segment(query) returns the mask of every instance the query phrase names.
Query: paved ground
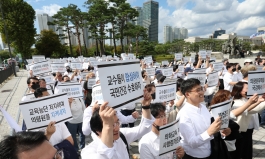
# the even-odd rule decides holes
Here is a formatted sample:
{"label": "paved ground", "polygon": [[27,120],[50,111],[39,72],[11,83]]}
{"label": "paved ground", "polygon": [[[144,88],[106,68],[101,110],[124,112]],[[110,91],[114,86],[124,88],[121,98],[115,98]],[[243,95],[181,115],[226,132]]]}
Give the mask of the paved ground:
{"label": "paved ground", "polygon": [[[25,92],[27,86],[26,84],[27,76],[27,72],[24,70],[19,70],[21,71],[16,74],[19,76],[15,77],[13,76],[0,86],[0,103],[14,119],[19,121],[19,125],[21,125],[22,121],[22,115],[18,116],[19,109],[19,105],[18,105],[21,99]],[[255,131],[253,136],[254,150],[254,158],[257,159],[265,159],[265,129],[261,128],[260,129],[259,131]],[[6,135],[10,135],[12,131],[6,121],[3,117],[1,113],[0,114],[0,140]],[[130,153],[137,157],[139,156],[138,147],[138,142],[135,142],[131,144],[131,146]],[[243,67],[243,63],[245,59],[249,58],[248,56],[247,58],[243,59],[231,59],[228,61],[233,62],[239,62]],[[86,138],[87,143],[91,142],[90,136]],[[256,57],[250,57],[252,60]],[[221,60],[216,60],[219,61]]]}

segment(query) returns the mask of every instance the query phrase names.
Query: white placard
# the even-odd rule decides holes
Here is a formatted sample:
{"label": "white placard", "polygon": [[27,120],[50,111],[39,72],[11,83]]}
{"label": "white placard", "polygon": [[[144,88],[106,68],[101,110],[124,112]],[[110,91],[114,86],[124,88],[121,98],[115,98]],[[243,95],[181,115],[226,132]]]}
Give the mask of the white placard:
{"label": "white placard", "polygon": [[139,60],[130,60],[129,62],[127,61],[121,61],[103,62],[98,64],[98,71],[100,82],[102,89],[103,87],[102,92],[104,100],[109,102],[109,106],[110,106],[116,109],[116,108],[120,108],[129,103],[133,104],[137,101],[143,97],[143,82],[141,74],[141,68],[140,70]]}
{"label": "white placard", "polygon": [[165,65],[168,66],[169,64],[169,62],[167,61],[163,61],[161,62],[163,67]]}
{"label": "white placard", "polygon": [[173,122],[166,125],[162,126],[159,127],[159,137],[160,141],[159,146],[159,156],[161,156],[165,154],[176,150],[177,147],[180,146],[180,142],[181,138],[180,139],[179,124],[179,120],[177,120]]}
{"label": "white placard", "polygon": [[145,69],[148,76],[154,76],[155,74],[155,68],[147,68]]}
{"label": "white placard", "polygon": [[6,113],[6,111],[0,104],[0,111],[1,111],[3,116],[4,116],[10,127],[16,131],[17,132],[23,131],[22,130],[21,125],[20,127],[17,123],[7,111]]}
{"label": "white placard", "polygon": [[229,99],[231,100],[228,100],[224,102],[219,103],[211,106],[211,112],[214,118],[220,117],[220,118],[222,122],[221,129],[223,129],[228,128],[230,112],[231,106],[233,99]]}
{"label": "white placard", "polygon": [[151,64],[153,61],[152,56],[147,56],[149,57],[144,57],[144,60],[146,64]]}
{"label": "white placard", "polygon": [[156,70],[161,70],[161,71],[163,75],[163,76],[170,77],[172,76],[173,71],[173,67],[170,67],[166,68],[160,68]]}
{"label": "white placard", "polygon": [[31,59],[26,59],[26,60],[28,64],[32,64],[33,62],[33,60]]}
{"label": "white placard", "polygon": [[46,85],[53,84],[55,83],[54,78],[54,77],[50,75],[51,76],[40,76],[39,79],[44,79],[46,83]]}
{"label": "white placard", "polygon": [[87,87],[88,89],[92,89],[92,86],[96,84],[96,78],[94,76],[93,78],[89,78],[87,82]]}
{"label": "white placard", "polygon": [[93,106],[97,100],[98,104],[103,104],[104,102],[104,101],[101,88],[100,84],[99,84],[92,86],[92,100],[91,105]]}
{"label": "white placard", "polygon": [[223,64],[222,62],[213,62],[212,65],[213,63],[213,67],[215,71],[221,71],[222,70],[224,65]]}
{"label": "white placard", "polygon": [[34,63],[30,65],[29,64],[30,70],[32,70],[34,76],[40,75],[42,74],[51,72],[51,69],[49,61],[44,61],[40,62]]}
{"label": "white placard", "polygon": [[184,56],[183,61],[185,64],[189,62],[190,57],[185,57]]}
{"label": "white placard", "polygon": [[77,82],[65,82],[63,83],[58,83],[57,87],[55,89],[54,93],[56,94],[63,93],[67,93],[67,95],[70,99],[70,97],[76,98],[83,97],[81,84]]}
{"label": "white placard", "polygon": [[182,60],[183,56],[183,53],[175,53],[175,59],[178,60]]}
{"label": "white placard", "polygon": [[64,65],[66,64],[62,63],[51,63],[51,68],[52,72],[62,72],[60,73],[66,72],[66,67]]}
{"label": "white placard", "polygon": [[248,90],[247,95],[250,96],[254,95],[256,93],[259,95],[263,95],[265,92],[265,71],[249,71],[248,74]]}
{"label": "white placard", "polygon": [[88,69],[89,63],[88,62],[84,62],[82,66],[82,69]]}
{"label": "white placard", "polygon": [[180,65],[178,67],[178,72],[180,73],[184,73],[185,69],[184,67],[186,66]]}
{"label": "white placard", "polygon": [[29,65],[26,65],[26,70],[29,71],[30,70]]}
{"label": "white placard", "polygon": [[207,51],[207,55],[210,59],[211,57],[212,50],[207,50],[206,53]]}
{"label": "white placard", "polygon": [[176,83],[170,83],[168,84],[156,85],[156,99],[162,102],[167,102],[173,100],[175,100],[176,94]]}
{"label": "white placard", "polygon": [[89,72],[81,72],[80,75],[82,79],[82,80],[86,80],[86,77],[88,73],[91,73]]}
{"label": "white placard", "polygon": [[56,121],[56,123],[65,122],[72,119],[72,115],[69,104],[68,99],[66,94],[59,94],[57,95],[52,95],[35,99],[33,100],[19,103],[20,109],[22,113],[24,119],[27,126],[28,130],[35,130],[39,129],[46,128],[48,124],[52,121]]}
{"label": "white placard", "polygon": [[199,80],[200,81],[200,85],[203,86],[205,85],[206,77],[206,73],[195,73],[191,72],[189,73],[188,74],[187,79],[189,79],[194,78]]}
{"label": "white placard", "polygon": [[83,64],[79,62],[71,62],[71,69],[74,70],[76,69],[81,70],[83,66]]}
{"label": "white placard", "polygon": [[91,61],[89,62],[90,66],[95,66],[93,67],[97,66],[97,63],[99,62],[95,61]]}
{"label": "white placard", "polygon": [[193,63],[195,62],[195,57],[190,57],[190,62]]}
{"label": "white placard", "polygon": [[207,82],[208,86],[209,87],[213,87],[218,85],[219,79],[218,72],[216,71],[211,72],[213,73],[208,74]]}
{"label": "white placard", "polygon": [[257,67],[256,65],[257,71],[262,71],[264,67],[264,66],[257,65]]}
{"label": "white placard", "polygon": [[[39,62],[46,61],[46,60],[44,55],[33,55],[32,58],[34,62],[34,63]],[[47,61],[48,61],[48,60],[47,59]]]}
{"label": "white placard", "polygon": [[175,83],[176,85],[177,79],[178,78],[166,78],[163,83],[164,84],[170,84]]}
{"label": "white placard", "polygon": [[202,59],[206,59],[207,54],[206,50],[201,50],[200,49],[199,54],[201,58]]}
{"label": "white placard", "polygon": [[193,72],[198,73],[206,73],[206,68],[198,68],[193,71]]}
{"label": "white placard", "polygon": [[[35,97],[34,93],[29,93],[27,94],[26,94],[23,96],[27,98],[24,98],[24,101],[27,101],[32,100],[37,98]],[[47,89],[47,92],[50,94],[48,95],[53,95],[53,93],[51,89]]]}

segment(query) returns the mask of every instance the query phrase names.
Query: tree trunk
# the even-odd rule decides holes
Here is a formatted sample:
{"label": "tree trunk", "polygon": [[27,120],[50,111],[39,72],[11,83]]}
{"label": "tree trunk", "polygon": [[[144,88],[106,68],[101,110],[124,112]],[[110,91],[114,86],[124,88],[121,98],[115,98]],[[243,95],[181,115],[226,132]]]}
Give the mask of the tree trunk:
{"label": "tree trunk", "polygon": [[138,36],[136,36],[136,57],[138,53]]}
{"label": "tree trunk", "polygon": [[80,37],[79,28],[80,27],[76,26],[77,40],[78,38],[79,51],[81,57],[82,54],[82,50]]}
{"label": "tree trunk", "polygon": [[123,25],[124,27],[124,22],[122,22],[120,30],[120,37],[121,49],[122,53],[124,53],[124,49],[123,38],[123,27],[124,29]]}
{"label": "tree trunk", "polygon": [[127,43],[128,49],[128,53],[130,53],[129,38],[129,36],[127,36]]}
{"label": "tree trunk", "polygon": [[87,50],[86,42],[84,34],[84,28],[82,28],[83,36],[84,48],[85,46],[85,51],[86,57],[88,55]]}
{"label": "tree trunk", "polygon": [[72,49],[71,39],[70,34],[70,33],[69,29],[70,31],[69,26],[67,26],[68,37],[70,50],[70,55],[73,56]]}
{"label": "tree trunk", "polygon": [[105,55],[104,50],[104,39],[100,39],[99,41],[100,45],[100,56]]}
{"label": "tree trunk", "polygon": [[113,38],[114,50],[115,55],[117,52],[116,44],[115,39],[114,25],[112,22],[112,34]]}
{"label": "tree trunk", "polygon": [[99,51],[98,46],[98,39],[96,39],[96,55],[94,56],[98,56]]}

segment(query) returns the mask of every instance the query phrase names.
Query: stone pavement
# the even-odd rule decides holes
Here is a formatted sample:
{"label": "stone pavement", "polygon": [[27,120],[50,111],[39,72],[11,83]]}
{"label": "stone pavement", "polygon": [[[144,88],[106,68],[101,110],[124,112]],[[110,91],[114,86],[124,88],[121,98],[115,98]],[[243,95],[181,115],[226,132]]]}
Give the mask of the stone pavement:
{"label": "stone pavement", "polygon": [[[16,120],[18,120],[19,125],[21,125],[22,121],[22,115],[18,115],[19,109],[19,103],[25,92],[27,87],[26,83],[27,77],[27,71],[23,70],[19,70],[21,71],[17,73],[17,77],[13,76],[8,80],[0,86],[0,105],[2,105],[4,109],[6,109],[9,114]],[[265,129],[264,129],[260,127],[259,131],[254,131],[253,138],[253,145],[254,143],[253,150],[253,158],[258,159],[265,159]],[[0,141],[5,135],[9,135],[13,132],[9,126],[6,121],[3,117],[1,113],[0,114]],[[131,143],[130,153],[137,157],[139,157],[138,146],[138,141]],[[244,59],[231,59],[228,61],[233,62],[237,62],[241,64],[243,67],[243,63],[246,58]],[[91,142],[91,138],[87,136],[86,141],[87,143]],[[140,117],[136,123],[136,126],[140,121]],[[253,61],[255,57],[250,57]],[[219,59],[218,62],[220,61]]]}

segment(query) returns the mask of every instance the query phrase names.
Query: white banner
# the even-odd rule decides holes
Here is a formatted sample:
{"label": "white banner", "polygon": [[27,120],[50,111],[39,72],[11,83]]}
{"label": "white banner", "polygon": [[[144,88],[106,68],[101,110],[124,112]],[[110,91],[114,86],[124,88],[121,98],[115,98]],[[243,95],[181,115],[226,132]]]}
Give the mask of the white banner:
{"label": "white banner", "polygon": [[206,50],[201,50],[200,49],[199,54],[201,58],[202,59],[206,59],[207,54]]}
{"label": "white banner", "polygon": [[248,74],[248,90],[247,95],[250,96],[254,95],[256,93],[259,95],[263,95],[265,92],[265,71],[249,71]]}
{"label": "white banner", "polygon": [[79,69],[77,70],[81,70],[83,66],[83,64],[79,62],[71,62],[71,66],[70,66],[72,70]]}
{"label": "white banner", "polygon": [[173,100],[175,100],[176,94],[176,83],[170,83],[168,84],[156,85],[156,99],[157,99],[162,102],[167,102]]}
{"label": "white banner", "polygon": [[55,83],[54,78],[54,77],[50,75],[51,76],[40,76],[39,79],[44,79],[46,81],[46,85],[53,84]]}
{"label": "white banner", "polygon": [[213,72],[208,75],[207,81],[208,87],[213,87],[218,85],[219,79],[218,72],[216,71]]}
{"label": "white banner", "polygon": [[46,60],[44,55],[33,55],[32,58],[34,62],[35,63],[39,62],[46,61]]}
{"label": "white banner", "polygon": [[160,141],[159,146],[159,156],[161,156],[165,154],[176,150],[177,147],[180,146],[180,141],[181,139],[179,129],[179,120],[175,121],[166,125],[162,126],[159,127],[159,137]]}
{"label": "white banner", "polygon": [[161,62],[163,67],[165,65],[168,66],[169,64],[169,62],[167,61],[163,61]]}
{"label": "white banner", "polygon": [[193,72],[198,73],[206,73],[206,68],[198,68],[193,71]]}
{"label": "white banner", "polygon": [[178,62],[178,60],[182,60],[183,56],[183,54],[181,53],[175,53],[175,58]]}
{"label": "white banner", "polygon": [[185,69],[184,67],[186,66],[180,65],[178,67],[178,72],[180,73],[184,73]]}
{"label": "white banner", "polygon": [[99,62],[95,61],[91,61],[89,62],[90,66],[95,66],[93,67],[97,66],[97,63]]}
{"label": "white banner", "polygon": [[183,57],[183,61],[185,64],[189,62],[190,57]]}
{"label": "white banner", "polygon": [[7,111],[6,113],[6,111],[0,104],[0,110],[2,113],[2,114],[8,123],[11,128],[15,130],[15,132],[18,132],[22,131],[21,126],[20,127],[17,123]]}
{"label": "white banner", "polygon": [[89,65],[89,63],[88,62],[84,62],[82,66],[82,69],[88,69]]}
{"label": "white banner", "polygon": [[62,63],[51,63],[51,67],[52,71],[53,72],[57,73],[55,72],[61,72],[62,73],[66,72],[66,67],[64,65],[66,64]]}
{"label": "white banner", "polygon": [[210,59],[211,57],[212,50],[207,50],[206,53],[207,51],[207,55]]}
{"label": "white banner", "polygon": [[256,65],[257,71],[262,71],[264,67],[264,66],[257,65],[257,67]]}
{"label": "white banner", "polygon": [[98,63],[98,71],[100,82],[102,89],[103,87],[102,92],[104,100],[109,102],[109,105],[114,108],[119,108],[124,107],[124,105],[131,103],[133,104],[137,101],[143,97],[143,81],[141,75],[141,71],[139,63],[139,60],[131,60],[129,61],[118,61],[106,62]]}
{"label": "white banner", "polygon": [[56,123],[65,122],[72,119],[72,115],[69,104],[66,94],[60,94],[56,95],[53,95],[35,99],[30,101],[24,102],[19,103],[20,109],[22,113],[23,117],[24,120],[27,126],[28,130],[34,130],[39,129],[46,128],[48,124],[52,121],[56,121]]}
{"label": "white banner", "polygon": [[170,67],[166,68],[160,68],[156,70],[161,70],[162,74],[167,77],[171,77],[173,72],[173,67]]}
{"label": "white banner", "polygon": [[200,81],[200,85],[203,86],[205,85],[206,77],[206,73],[194,73],[190,72],[192,73],[188,73],[187,79],[194,78],[199,80]]}
{"label": "white banner", "polygon": [[146,70],[148,76],[154,76],[155,74],[155,68],[148,68],[144,69]]}
{"label": "white banner", "polygon": [[100,84],[96,84],[98,85],[94,85],[92,88],[92,100],[91,105],[93,106],[94,105],[97,100],[98,102],[98,104],[103,104],[104,102],[104,101],[101,88]]}
{"label": "white banner", "polygon": [[222,70],[224,65],[223,64],[222,62],[214,62],[213,64],[212,62],[214,70],[217,71],[221,71]]}
{"label": "white banner", "polygon": [[144,57],[144,60],[146,64],[151,64],[153,61],[152,56],[147,56],[149,57]]}
{"label": "white banner", "polygon": [[89,78],[87,82],[87,87],[88,89],[92,89],[92,86],[96,84],[96,78],[95,77],[93,78]]}
{"label": "white banner", "polygon": [[30,65],[29,64],[30,70],[32,70],[34,76],[37,76],[42,74],[51,72],[51,69],[49,61],[44,61],[40,62],[34,63]]}
{"label": "white banner", "polygon": [[62,83],[58,83],[57,87],[55,89],[54,94],[65,93],[67,93],[68,98],[72,97],[75,98],[83,97],[82,88],[80,83],[76,82],[66,82]]}
{"label": "white banner", "polygon": [[228,100],[224,102],[219,103],[211,106],[211,112],[214,118],[220,117],[220,118],[222,122],[221,129],[223,129],[228,128],[230,113],[231,106],[233,99],[229,99],[231,100]]}

